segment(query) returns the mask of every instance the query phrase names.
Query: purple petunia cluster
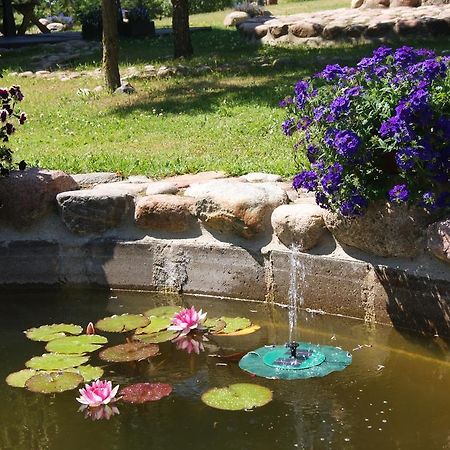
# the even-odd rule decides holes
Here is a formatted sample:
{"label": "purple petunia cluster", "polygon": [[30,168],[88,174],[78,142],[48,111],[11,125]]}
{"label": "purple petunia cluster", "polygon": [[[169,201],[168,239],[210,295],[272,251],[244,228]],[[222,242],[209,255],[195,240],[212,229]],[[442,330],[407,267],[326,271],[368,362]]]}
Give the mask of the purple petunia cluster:
{"label": "purple petunia cluster", "polygon": [[294,178],[294,188],[315,192],[316,202],[322,207],[336,211],[345,216],[362,215],[371,201],[385,199],[395,204],[405,203],[418,205],[431,211],[448,210],[450,205],[450,57],[436,55],[435,51],[404,46],[394,49],[383,46],[373,51],[371,55],[362,59],[353,67],[331,64],[309,79],[301,80],[295,84],[293,96],[285,98],[279,105],[289,110],[289,117],[282,125],[284,133],[296,139],[295,149],[304,149],[310,167],[300,171]]}

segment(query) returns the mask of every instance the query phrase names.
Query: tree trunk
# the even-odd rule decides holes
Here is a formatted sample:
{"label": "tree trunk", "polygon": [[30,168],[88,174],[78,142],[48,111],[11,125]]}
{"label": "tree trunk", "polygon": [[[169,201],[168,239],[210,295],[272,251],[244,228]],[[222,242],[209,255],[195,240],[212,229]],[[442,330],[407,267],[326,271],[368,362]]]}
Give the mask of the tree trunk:
{"label": "tree trunk", "polygon": [[3,34],[8,37],[16,35],[16,28],[11,0],[3,0]]}
{"label": "tree trunk", "polygon": [[102,11],[103,33],[103,68],[106,86],[109,91],[113,92],[121,85],[120,80],[120,76],[118,64],[118,26],[116,2],[113,0],[102,0]]}
{"label": "tree trunk", "polygon": [[172,20],[172,24],[174,40],[174,54],[175,58],[182,57],[188,57],[193,54],[193,50],[191,42],[189,27],[189,0],[172,0],[173,9]]}

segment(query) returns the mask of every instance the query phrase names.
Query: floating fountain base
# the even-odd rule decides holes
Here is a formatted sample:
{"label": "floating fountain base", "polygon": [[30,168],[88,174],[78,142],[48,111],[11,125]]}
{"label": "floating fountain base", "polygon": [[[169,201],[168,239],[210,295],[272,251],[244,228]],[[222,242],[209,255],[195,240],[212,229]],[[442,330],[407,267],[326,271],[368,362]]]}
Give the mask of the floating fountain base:
{"label": "floating fountain base", "polygon": [[239,367],[243,370],[258,376],[274,379],[284,379],[288,380],[297,379],[303,379],[317,377],[322,377],[336,371],[341,371],[351,364],[352,360],[351,354],[341,349],[336,347],[317,345],[309,343],[300,343],[296,349],[296,356],[292,356],[291,350],[285,346],[267,346],[248,353],[240,360]]}

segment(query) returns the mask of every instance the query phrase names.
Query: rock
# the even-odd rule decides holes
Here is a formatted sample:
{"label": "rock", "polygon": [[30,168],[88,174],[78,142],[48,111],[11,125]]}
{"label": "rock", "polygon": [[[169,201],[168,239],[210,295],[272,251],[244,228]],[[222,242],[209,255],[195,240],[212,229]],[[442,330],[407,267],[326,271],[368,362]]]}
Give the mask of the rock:
{"label": "rock", "polygon": [[165,178],[164,181],[174,183],[176,184],[178,188],[185,188],[190,186],[194,184],[198,184],[205,183],[212,180],[226,178],[227,174],[224,172],[208,171],[210,172],[202,172],[195,174],[188,174],[169,177]]}
{"label": "rock", "polygon": [[287,196],[283,189],[273,184],[265,183],[248,183],[235,180],[214,180],[206,183],[194,185],[187,189],[185,195],[196,198],[196,216],[209,227],[220,232],[231,232],[246,238],[252,238],[255,234],[265,231],[270,223],[270,216],[274,209],[287,201]]}
{"label": "rock", "polygon": [[334,24],[335,23],[330,23],[324,27],[322,34],[323,38],[327,39],[328,40],[336,40],[343,37],[344,33],[345,25],[344,25],[340,23]]}
{"label": "rock", "polygon": [[240,177],[239,176],[239,180],[249,182],[277,182],[282,180],[282,177],[280,175],[267,173],[255,172],[253,173],[249,173]]}
{"label": "rock", "polygon": [[56,204],[55,199],[58,194],[65,191],[78,189],[78,185],[74,179],[70,176],[61,171],[53,171],[34,168],[23,171],[12,171],[8,177],[0,177],[0,222],[6,223],[16,228],[21,228],[29,226],[35,221],[53,210]]}
{"label": "rock", "polygon": [[370,37],[381,37],[389,34],[393,31],[394,27],[394,23],[392,22],[381,22],[377,23],[374,23],[369,25],[365,33],[365,36]]}
{"label": "rock", "polygon": [[173,67],[162,66],[157,70],[156,75],[157,77],[162,78],[169,77],[176,74],[176,69]]}
{"label": "rock", "polygon": [[289,27],[291,34],[297,37],[302,38],[320,36],[323,30],[322,24],[303,21],[299,21],[301,22],[297,22]]}
{"label": "rock", "polygon": [[350,37],[357,38],[363,35],[363,33],[367,30],[368,26],[367,25],[357,24],[352,24],[345,27],[344,32],[345,36]]}
{"label": "rock", "polygon": [[55,22],[47,25],[47,28],[52,32],[60,32],[65,30],[66,28],[66,26],[64,24],[56,22]]}
{"label": "rock", "polygon": [[287,24],[277,24],[279,25],[271,26],[269,29],[271,35],[276,39],[280,37],[288,34],[289,28]]}
{"label": "rock", "polygon": [[395,206],[384,202],[374,202],[367,210],[365,215],[361,217],[347,218],[328,212],[324,216],[326,226],[339,242],[379,256],[390,257],[415,257],[424,247],[424,238],[426,226],[430,223],[430,216],[420,209],[416,208],[409,208],[404,205]]}
{"label": "rock", "polygon": [[352,0],[351,3],[351,8],[357,8],[361,7],[364,2],[364,0]]}
{"label": "rock", "polygon": [[176,194],[179,190],[178,185],[175,183],[167,181],[159,181],[157,182],[149,183],[147,187],[146,194],[146,195],[167,194]]}
{"label": "rock", "polygon": [[117,174],[113,172],[98,172],[94,173],[85,173],[72,175],[72,177],[78,184],[82,188],[86,188],[94,186],[100,184],[109,183],[121,180],[121,177]]}
{"label": "rock", "polygon": [[237,25],[249,19],[250,15],[243,11],[233,11],[224,18],[223,25],[226,27],[232,27]]}
{"label": "rock", "polygon": [[128,177],[127,181],[133,183],[149,183],[153,181],[153,180],[145,176],[141,175],[132,175]]}
{"label": "rock", "polygon": [[437,35],[448,34],[450,33],[450,20],[448,20],[437,18],[433,18],[429,17],[424,23],[428,32],[433,35]]}
{"label": "rock", "polygon": [[39,21],[42,25],[46,26],[50,23],[49,20],[48,20],[45,18],[40,18]]}
{"label": "rock", "polygon": [[427,245],[430,252],[439,259],[445,262],[450,263],[450,218],[440,222],[437,222],[429,226],[427,232]]}
{"label": "rock", "polygon": [[313,204],[298,204],[281,205],[274,210],[271,219],[272,226],[277,237],[285,246],[297,245],[300,251],[310,250],[316,246],[325,232],[325,226],[323,216],[324,210],[318,206]]}
{"label": "rock", "polygon": [[109,194],[113,195],[122,194],[126,194],[132,196],[138,195],[144,193],[147,188],[148,183],[133,183],[125,181],[118,181],[120,182],[115,182],[103,184],[99,184],[94,186],[93,190],[103,193],[107,195]]}
{"label": "rock", "polygon": [[362,3],[361,8],[370,8],[368,9],[375,8],[388,8],[390,4],[390,0],[364,0],[363,5]]}
{"label": "rock", "polygon": [[402,19],[398,20],[395,26],[395,31],[400,35],[415,35],[425,31],[425,24],[419,20],[415,19]]}
{"label": "rock", "polygon": [[65,192],[58,194],[57,199],[62,220],[70,231],[79,234],[102,233],[108,230],[119,226],[128,215],[133,208],[133,197],[125,193],[107,193],[90,189],[85,190]]}
{"label": "rock", "polygon": [[30,71],[24,71],[26,72],[22,72],[18,74],[19,77],[26,78],[30,78],[35,76],[34,72]]}
{"label": "rock", "polygon": [[417,7],[421,6],[422,0],[390,0],[390,7]]}
{"label": "rock", "polygon": [[114,91],[114,94],[125,94],[130,95],[136,92],[135,88],[130,84],[128,83],[124,83]]}
{"label": "rock", "polygon": [[192,227],[196,220],[194,216],[195,208],[195,199],[189,197],[172,195],[161,194],[159,195],[153,195],[139,198],[136,203],[135,212],[135,222],[138,228],[163,230],[170,232],[180,232],[185,231]]}

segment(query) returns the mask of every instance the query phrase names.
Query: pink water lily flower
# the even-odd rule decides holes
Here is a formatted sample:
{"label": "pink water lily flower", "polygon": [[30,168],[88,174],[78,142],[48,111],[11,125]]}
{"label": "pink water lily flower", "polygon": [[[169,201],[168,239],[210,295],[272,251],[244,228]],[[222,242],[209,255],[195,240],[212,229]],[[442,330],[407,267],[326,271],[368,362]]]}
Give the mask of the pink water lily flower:
{"label": "pink water lily flower", "polygon": [[206,318],[207,312],[203,313],[201,309],[198,311],[196,311],[193,305],[191,308],[187,308],[174,315],[172,319],[172,325],[168,327],[168,330],[177,331],[181,332],[180,336],[184,336],[194,329],[200,330],[204,329],[202,325]]}
{"label": "pink water lily flower", "polygon": [[113,388],[111,381],[105,381],[97,380],[90,384],[86,384],[85,387],[79,390],[80,396],[77,401],[92,408],[107,404],[114,401],[119,388],[119,385]]}

